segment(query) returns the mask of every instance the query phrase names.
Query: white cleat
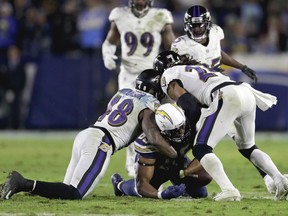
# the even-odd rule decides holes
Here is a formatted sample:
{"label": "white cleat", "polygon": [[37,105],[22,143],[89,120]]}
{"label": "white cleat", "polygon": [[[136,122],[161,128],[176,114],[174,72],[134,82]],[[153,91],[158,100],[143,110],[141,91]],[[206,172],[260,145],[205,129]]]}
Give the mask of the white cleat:
{"label": "white cleat", "polygon": [[267,174],[264,178],[264,180],[267,190],[270,194],[275,194],[276,192],[277,187],[276,186],[272,178],[268,175]]}
{"label": "white cleat", "polygon": [[235,188],[236,189],[229,190],[225,190],[219,193],[214,197],[212,198],[216,201],[239,201],[241,200],[241,196],[239,190]]}
{"label": "white cleat", "polygon": [[288,181],[286,177],[284,178],[283,178],[278,182],[277,183],[275,182],[277,186],[275,197],[275,200],[287,200],[288,190]]}

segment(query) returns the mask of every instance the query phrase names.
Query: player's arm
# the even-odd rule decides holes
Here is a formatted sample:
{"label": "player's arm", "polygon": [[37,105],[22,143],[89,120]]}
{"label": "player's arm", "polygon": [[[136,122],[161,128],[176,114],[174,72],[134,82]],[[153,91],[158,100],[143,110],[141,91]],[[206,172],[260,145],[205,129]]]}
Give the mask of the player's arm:
{"label": "player's arm", "polygon": [[175,80],[173,80],[173,81],[169,83],[167,91],[168,96],[172,99],[177,102],[180,97],[186,93],[188,92],[184,89],[184,88],[180,86],[178,82]]}
{"label": "player's arm", "polygon": [[116,69],[116,64],[115,60],[117,60],[117,56],[115,54],[117,48],[117,44],[119,43],[120,38],[120,34],[116,25],[115,22],[111,22],[110,29],[102,46],[102,53],[104,64],[107,69],[112,70]]}
{"label": "player's arm", "polygon": [[140,154],[138,162],[139,165],[138,168],[138,172],[136,180],[138,193],[142,195],[144,197],[152,198],[167,199],[175,198],[180,196],[184,193],[186,188],[184,184],[170,186],[168,187],[163,191],[159,191],[153,187],[150,183],[155,171],[155,167],[154,164],[156,160],[157,159],[150,159],[143,157]]}
{"label": "player's arm", "polygon": [[148,141],[150,143],[156,146],[159,151],[163,154],[171,158],[175,158],[177,157],[177,153],[175,150],[169,143],[161,134],[159,129],[155,121],[154,114],[155,116],[154,112],[149,109],[144,109],[140,114],[139,116],[141,124],[142,129],[145,134]]}
{"label": "player's arm", "polygon": [[244,65],[239,62],[232,57],[222,50],[221,53],[221,64],[223,64],[236,68],[241,70]]}
{"label": "player's arm", "polygon": [[157,196],[158,190],[153,187],[150,183],[151,180],[153,176],[155,167],[154,166],[156,159],[149,159],[144,157],[140,155],[139,157],[138,164],[138,168],[136,182],[138,193],[142,195],[144,197],[154,198],[158,198]]}
{"label": "player's arm", "polygon": [[164,46],[166,50],[170,49],[171,45],[174,41],[175,39],[175,35],[173,31],[172,25],[170,24],[166,24],[164,27],[163,31],[162,32],[162,41]]}
{"label": "player's arm", "polygon": [[257,82],[257,78],[258,79],[255,71],[251,69],[247,66],[242,64],[236,60],[232,57],[222,50],[221,53],[221,64],[223,64],[236,68],[240,70],[245,74],[251,79]]}
{"label": "player's arm", "polygon": [[183,177],[195,174],[204,168],[202,166],[200,163],[197,159],[193,159],[191,162],[184,170],[180,171],[180,177],[183,178]]}

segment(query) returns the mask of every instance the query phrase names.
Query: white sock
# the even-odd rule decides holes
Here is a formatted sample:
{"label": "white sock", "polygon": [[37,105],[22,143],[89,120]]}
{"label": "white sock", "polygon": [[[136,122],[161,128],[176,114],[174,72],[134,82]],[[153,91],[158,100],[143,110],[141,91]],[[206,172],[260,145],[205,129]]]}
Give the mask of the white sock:
{"label": "white sock", "polygon": [[259,168],[269,175],[274,181],[282,178],[282,174],[281,174],[276,166],[273,162],[269,155],[259,149],[255,149],[252,153],[250,157],[250,160]]}
{"label": "white sock", "polygon": [[208,153],[210,154],[207,154],[202,158],[200,162],[201,164],[204,168],[210,175],[215,181],[221,189],[222,191],[225,190],[234,190],[235,188],[227,176],[225,172],[222,164],[219,158],[213,153]]}

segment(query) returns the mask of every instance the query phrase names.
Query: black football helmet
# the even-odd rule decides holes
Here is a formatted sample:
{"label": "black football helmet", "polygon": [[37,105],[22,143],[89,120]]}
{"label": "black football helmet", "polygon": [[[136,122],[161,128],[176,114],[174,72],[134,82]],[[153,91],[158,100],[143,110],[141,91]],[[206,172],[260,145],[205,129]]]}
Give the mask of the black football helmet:
{"label": "black football helmet", "polygon": [[136,84],[135,88],[141,91],[143,91],[149,93],[153,95],[158,99],[161,100],[165,95],[161,88],[160,83],[160,76],[159,72],[153,69],[146,69],[139,74],[136,79]]}
{"label": "black football helmet", "polygon": [[151,6],[152,8],[154,1],[155,0],[145,0],[146,2],[144,6],[142,3],[138,3],[137,0],[136,1],[135,3],[135,0],[129,0],[128,4],[130,9],[131,9],[132,12],[135,16],[140,18],[146,15],[148,12]]}
{"label": "black football helmet", "polygon": [[167,50],[158,54],[154,60],[153,64],[153,68],[161,74],[168,68],[178,64],[181,63],[181,56],[175,52],[171,50]]}
{"label": "black football helmet", "polygon": [[199,5],[194,5],[187,10],[184,17],[184,30],[188,36],[189,37],[199,43],[203,40],[207,38],[208,35],[212,25],[210,12],[204,7]]}

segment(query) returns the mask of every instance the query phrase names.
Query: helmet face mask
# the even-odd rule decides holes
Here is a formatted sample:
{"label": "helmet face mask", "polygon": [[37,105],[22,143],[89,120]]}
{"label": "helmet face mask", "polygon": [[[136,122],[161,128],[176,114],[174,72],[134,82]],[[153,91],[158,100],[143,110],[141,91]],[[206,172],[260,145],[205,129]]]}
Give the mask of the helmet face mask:
{"label": "helmet face mask", "polygon": [[194,5],[187,10],[184,17],[184,30],[189,37],[197,42],[201,43],[204,40],[208,37],[209,31],[212,25],[210,12],[204,7],[199,5]]}
{"label": "helmet face mask", "polygon": [[152,69],[146,69],[140,73],[136,79],[136,84],[135,88],[138,90],[149,93],[153,95],[159,100],[161,100],[165,95],[161,88],[160,83],[160,75],[156,70]]}
{"label": "helmet face mask", "polygon": [[171,141],[174,142],[179,143],[183,141],[186,136],[185,129],[186,131],[186,118],[183,110],[175,104],[167,103],[166,104],[162,104],[157,110],[155,114],[155,119],[156,123],[161,131],[162,134]]}
{"label": "helmet face mask", "polygon": [[166,50],[168,51],[164,51],[158,54],[154,60],[153,64],[153,68],[161,74],[168,68],[178,64],[181,63],[181,59],[180,55],[170,50]]}
{"label": "helmet face mask", "polygon": [[148,13],[149,10],[153,5],[154,0],[145,0],[145,4],[142,4],[142,0],[141,2],[139,2],[136,0],[129,0],[128,5],[129,3],[129,7],[134,15],[139,18],[143,17],[144,16]]}

